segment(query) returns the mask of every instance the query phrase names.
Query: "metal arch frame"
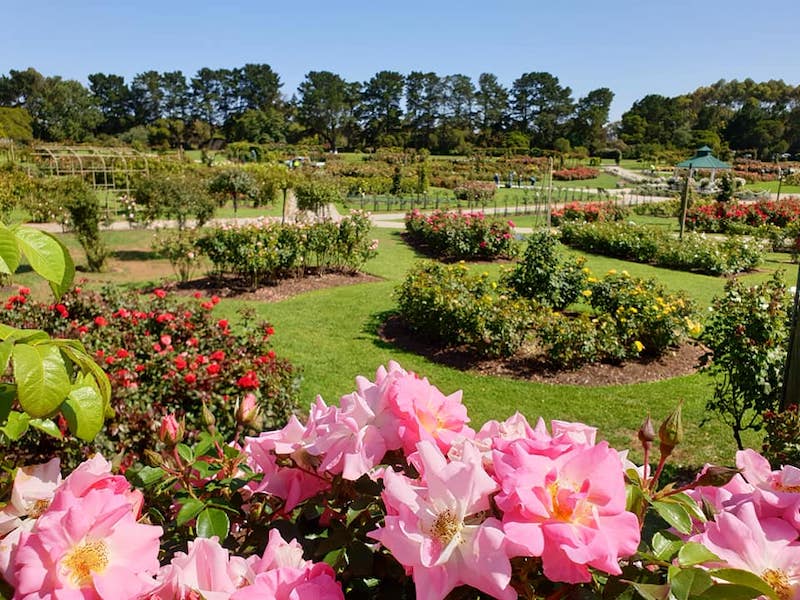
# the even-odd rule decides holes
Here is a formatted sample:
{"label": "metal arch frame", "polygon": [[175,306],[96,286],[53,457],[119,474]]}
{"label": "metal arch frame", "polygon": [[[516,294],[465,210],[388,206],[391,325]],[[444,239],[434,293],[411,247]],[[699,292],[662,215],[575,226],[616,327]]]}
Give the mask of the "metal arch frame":
{"label": "metal arch frame", "polygon": [[[128,195],[130,191],[131,175],[139,173],[149,174],[149,162],[146,154],[131,148],[121,147],[71,146],[67,145],[37,145],[33,151],[33,156],[47,163],[47,168],[51,175],[60,176],[72,175],[91,176],[92,186],[96,189],[123,191]],[[109,182],[109,173],[116,172],[124,173],[124,187],[117,185],[117,179],[112,177]],[[133,166],[129,159],[143,159],[144,167],[140,168]],[[102,181],[98,181],[98,174],[102,174]],[[122,169],[114,168],[121,162]]]}

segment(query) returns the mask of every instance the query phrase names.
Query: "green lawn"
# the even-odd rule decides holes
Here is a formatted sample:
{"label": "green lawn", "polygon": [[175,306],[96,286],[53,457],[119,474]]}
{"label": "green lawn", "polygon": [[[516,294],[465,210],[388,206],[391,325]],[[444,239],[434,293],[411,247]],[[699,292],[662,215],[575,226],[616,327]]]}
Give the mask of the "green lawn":
{"label": "green lawn", "polygon": [[[684,401],[686,443],[678,454],[678,462],[699,465],[706,461],[730,462],[735,449],[730,433],[714,418],[700,428],[701,419],[708,416],[703,406],[711,391],[709,377],[697,374],[654,383],[600,387],[547,385],[456,371],[386,344],[375,333],[376,324],[384,313],[394,308],[393,289],[415,258],[414,252],[402,243],[398,232],[378,230],[374,232],[381,242],[379,257],[367,265],[367,272],[383,277],[386,281],[316,291],[274,304],[257,304],[257,311],[276,325],[276,350],[304,367],[304,380],[301,390],[303,403],[309,403],[318,392],[329,402],[354,389],[353,377],[358,374],[372,376],[378,366],[394,358],[406,368],[426,376],[446,393],[461,389],[475,427],[490,418],[504,418],[519,410],[529,418],[580,420],[599,427],[602,435],[617,447],[626,448],[635,437],[635,431],[649,411],[656,420],[665,416],[680,399]],[[724,280],[660,269],[592,256],[587,264],[599,274],[611,268],[626,269],[634,275],[660,277],[671,289],[686,289],[704,305],[724,287]],[[221,313],[232,316],[242,303],[231,301],[220,304]],[[496,274],[499,267],[478,265],[473,267]],[[749,442],[757,446],[759,440],[751,436]]]}
{"label": "green lawn", "polygon": [[[779,181],[768,181],[766,182],[748,183],[742,189],[756,191],[763,191],[771,193],[777,193],[779,184]],[[783,183],[781,186],[781,196],[785,195],[795,195],[800,194],[800,186]]]}
{"label": "green lawn", "polygon": [[[696,374],[658,382],[618,386],[564,386],[528,382],[456,371],[385,343],[376,335],[376,327],[386,312],[394,308],[393,290],[419,255],[402,242],[399,231],[376,229],[372,233],[380,242],[379,255],[367,264],[366,270],[383,281],[313,291],[276,303],[251,303],[224,299],[216,309],[221,316],[234,316],[238,308],[248,303],[275,325],[275,350],[302,368],[301,405],[307,405],[319,393],[328,403],[353,390],[355,375],[373,376],[376,368],[392,359],[425,376],[447,394],[461,388],[475,428],[490,418],[503,419],[518,410],[530,418],[578,420],[599,427],[601,436],[620,449],[631,446],[641,422],[649,412],[656,421],[664,417],[680,400],[684,401],[685,442],[675,456],[678,464],[698,466],[707,461],[731,464],[735,448],[730,431],[704,409],[712,389],[708,376]],[[135,230],[103,233],[105,241],[115,250],[110,273],[88,274],[90,286],[104,283],[152,285],[174,277],[166,260],[155,260],[149,250],[152,231]],[[588,254],[587,266],[599,276],[611,269],[626,270],[634,276],[659,278],[669,289],[686,291],[703,309],[723,290],[725,279],[667,270]],[[775,268],[786,269],[788,281],[794,282],[797,266],[789,264],[786,255],[773,255],[760,272],[745,276],[748,281],[763,280]],[[81,265],[82,256],[72,235],[61,236]],[[478,264],[470,268],[489,271],[491,277],[497,277],[502,266]],[[29,272],[16,276],[17,283],[26,284],[35,280]],[[746,438],[749,445],[758,447],[760,439],[752,435]]]}

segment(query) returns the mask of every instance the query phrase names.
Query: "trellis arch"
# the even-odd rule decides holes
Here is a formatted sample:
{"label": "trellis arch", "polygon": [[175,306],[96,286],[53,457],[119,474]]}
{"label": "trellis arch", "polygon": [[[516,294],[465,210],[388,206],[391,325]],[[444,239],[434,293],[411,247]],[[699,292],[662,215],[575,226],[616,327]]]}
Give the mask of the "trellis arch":
{"label": "trellis arch", "polygon": [[52,176],[80,175],[89,181],[95,189],[122,192],[129,196],[132,177],[138,174],[149,174],[148,155],[131,148],[83,146],[39,145],[34,148],[32,153],[34,158],[44,172]]}

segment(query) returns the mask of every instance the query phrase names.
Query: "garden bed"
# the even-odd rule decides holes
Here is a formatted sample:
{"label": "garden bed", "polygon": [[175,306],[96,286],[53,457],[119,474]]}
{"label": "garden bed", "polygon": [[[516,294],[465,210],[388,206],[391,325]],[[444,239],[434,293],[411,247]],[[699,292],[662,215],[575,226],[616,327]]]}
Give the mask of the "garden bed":
{"label": "garden bed", "polygon": [[700,367],[701,358],[709,351],[700,344],[693,342],[686,343],[658,357],[642,357],[617,364],[605,363],[591,363],[572,370],[557,370],[543,360],[542,356],[522,351],[508,358],[487,359],[478,357],[475,353],[462,348],[444,348],[421,337],[409,329],[400,316],[393,315],[379,326],[378,335],[383,341],[423,356],[435,362],[464,371],[470,370],[483,374],[507,377],[536,382],[563,385],[620,385],[656,381],[692,374]]}
{"label": "garden bed", "polygon": [[234,298],[241,300],[268,302],[278,302],[306,292],[335,287],[382,281],[382,278],[362,273],[324,272],[326,273],[310,273],[303,277],[281,279],[274,284],[264,286],[254,289],[244,279],[232,277],[204,277],[176,284],[175,293],[189,294],[199,290],[205,295],[214,295],[224,298]]}

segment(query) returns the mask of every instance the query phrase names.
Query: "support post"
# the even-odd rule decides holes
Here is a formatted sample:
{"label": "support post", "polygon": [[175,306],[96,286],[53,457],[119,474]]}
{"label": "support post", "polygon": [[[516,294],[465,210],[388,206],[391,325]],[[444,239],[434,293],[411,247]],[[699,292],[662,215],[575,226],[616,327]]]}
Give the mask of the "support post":
{"label": "support post", "polygon": [[688,205],[689,187],[693,172],[692,164],[690,163],[686,181],[681,201],[680,230],[679,235],[679,239],[682,240],[684,234],[686,217],[688,210]]}

